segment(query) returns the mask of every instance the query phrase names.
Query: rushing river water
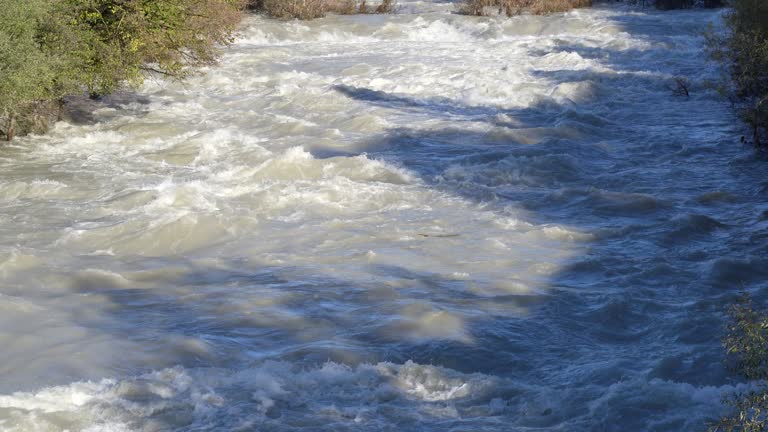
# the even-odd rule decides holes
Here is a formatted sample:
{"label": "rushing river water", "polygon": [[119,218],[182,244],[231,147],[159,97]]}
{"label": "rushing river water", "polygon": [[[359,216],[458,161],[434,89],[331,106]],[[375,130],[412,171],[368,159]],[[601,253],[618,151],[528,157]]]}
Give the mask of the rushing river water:
{"label": "rushing river water", "polygon": [[[742,132],[727,105],[702,83],[718,74],[702,55],[703,31],[722,12],[694,11],[661,13],[602,7],[546,17],[478,18],[455,15],[450,3],[405,3],[397,16],[332,17],[308,23],[246,18],[240,38],[218,65],[184,85],[150,81],[138,94],[117,96],[100,104],[87,124],[59,123],[50,136],[22,138],[0,151],[0,431],[55,431],[696,431],[722,411],[721,396],[743,386],[722,364],[723,307],[746,289],[762,300],[768,277],[768,163],[737,141]],[[690,77],[690,98],[673,95],[674,76]]]}

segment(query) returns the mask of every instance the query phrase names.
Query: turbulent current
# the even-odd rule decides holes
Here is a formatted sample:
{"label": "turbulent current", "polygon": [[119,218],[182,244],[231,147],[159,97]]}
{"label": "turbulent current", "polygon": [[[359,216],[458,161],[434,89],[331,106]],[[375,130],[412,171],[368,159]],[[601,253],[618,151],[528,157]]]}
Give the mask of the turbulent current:
{"label": "turbulent current", "polygon": [[[479,18],[456,15],[447,2],[403,2],[397,15],[333,17],[305,23],[246,17],[237,41],[218,64],[185,84],[151,80],[140,91],[93,103],[77,121],[58,123],[50,135],[22,138],[0,150],[0,431],[697,431],[723,412],[722,396],[750,388],[723,365],[724,307],[746,290],[762,302],[768,285],[768,163],[738,140],[744,132],[728,106],[706,83],[720,75],[702,52],[706,25],[719,22],[722,11],[658,12],[610,6],[541,17]],[[690,97],[674,95],[677,76],[690,80]]]}

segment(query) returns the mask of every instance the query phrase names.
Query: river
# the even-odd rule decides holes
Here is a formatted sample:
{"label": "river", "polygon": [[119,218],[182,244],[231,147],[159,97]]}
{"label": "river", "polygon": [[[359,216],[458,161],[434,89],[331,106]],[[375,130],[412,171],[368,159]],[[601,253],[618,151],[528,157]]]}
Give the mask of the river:
{"label": "river", "polygon": [[[225,51],[222,61],[184,84],[150,80],[137,92],[117,95],[91,106],[93,112],[76,122],[59,122],[50,135],[21,138],[0,151],[0,431],[31,431],[697,431],[723,411],[721,397],[744,385],[722,365],[723,308],[745,290],[764,301],[768,277],[768,162],[738,140],[744,132],[728,106],[704,81],[718,78],[718,69],[702,55],[703,32],[723,11],[660,12],[604,6],[545,17],[481,18],[456,15],[450,2],[402,2],[398,15],[330,17],[312,22],[282,22],[247,16],[236,44]],[[673,95],[675,76],[690,79],[690,97]]]}

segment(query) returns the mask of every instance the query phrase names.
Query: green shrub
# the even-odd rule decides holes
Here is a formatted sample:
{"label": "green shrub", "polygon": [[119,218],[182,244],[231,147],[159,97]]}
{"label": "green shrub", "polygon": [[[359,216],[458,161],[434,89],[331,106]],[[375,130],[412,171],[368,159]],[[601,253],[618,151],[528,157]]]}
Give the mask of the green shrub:
{"label": "green shrub", "polygon": [[42,120],[51,117],[55,101],[68,94],[86,91],[93,95],[109,93],[126,84],[140,84],[149,73],[159,73],[178,79],[185,78],[200,66],[211,64],[216,60],[217,47],[231,42],[245,0],[0,0],[0,95],[0,130],[9,141],[18,133],[37,132],[42,129]]}
{"label": "green shrub", "polygon": [[768,126],[768,0],[732,0],[732,8],[725,18],[726,30],[725,34],[717,34],[712,31],[708,34],[708,43],[711,56],[725,65],[728,77],[719,87],[732,100],[740,115],[752,128],[753,141],[758,146],[766,145],[765,137]]}
{"label": "green shrub", "polygon": [[77,64],[65,51],[52,48],[59,42],[63,42],[72,35],[67,32],[61,32],[55,40],[44,31],[44,27],[51,27],[55,25],[51,20],[52,2],[44,0],[0,0],[0,96],[0,131],[5,139],[10,140],[19,132],[23,133],[27,131],[24,122],[20,124],[18,116],[21,111],[30,110],[37,101],[56,99],[75,89],[76,85],[73,80]]}
{"label": "green shrub", "polygon": [[756,310],[747,296],[738,303],[729,307],[728,312],[730,319],[727,329],[727,335],[722,342],[732,363],[733,369],[748,379],[757,381],[758,387],[754,390],[734,395],[724,401],[732,408],[732,413],[721,418],[717,424],[711,426],[710,431],[715,432],[763,432],[768,430],[768,387],[765,382],[768,377],[768,314]]}
{"label": "green shrub", "polygon": [[63,0],[60,13],[70,16],[72,26],[78,26],[86,36],[81,50],[75,54],[82,58],[89,91],[100,93],[110,92],[125,82],[141,82],[148,71],[161,73],[176,78],[184,78],[197,68],[215,62],[218,46],[232,43],[232,34],[238,22],[242,0]]}

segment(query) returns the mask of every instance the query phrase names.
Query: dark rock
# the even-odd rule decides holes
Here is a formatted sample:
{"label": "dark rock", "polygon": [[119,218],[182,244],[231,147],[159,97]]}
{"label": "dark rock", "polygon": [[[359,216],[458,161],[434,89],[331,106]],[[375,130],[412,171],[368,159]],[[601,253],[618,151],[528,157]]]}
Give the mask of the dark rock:
{"label": "dark rock", "polygon": [[726,5],[724,0],[703,0],[702,2],[702,6],[706,8],[716,8],[725,7]]}
{"label": "dark rock", "polygon": [[694,5],[694,0],[656,0],[655,5],[657,9],[666,10],[679,9],[692,8]]}

